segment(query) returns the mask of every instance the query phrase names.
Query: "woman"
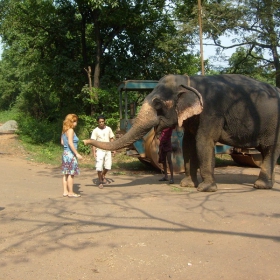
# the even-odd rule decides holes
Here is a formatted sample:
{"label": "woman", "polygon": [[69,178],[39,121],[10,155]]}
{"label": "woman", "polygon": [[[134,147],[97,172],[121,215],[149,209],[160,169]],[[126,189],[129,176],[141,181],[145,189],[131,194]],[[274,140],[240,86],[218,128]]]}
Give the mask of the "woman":
{"label": "woman", "polygon": [[63,184],[63,197],[76,198],[81,196],[73,192],[74,176],[79,174],[78,162],[77,159],[82,159],[82,157],[77,151],[78,142],[79,140],[74,131],[74,128],[77,126],[78,116],[74,114],[68,114],[63,122],[63,126],[61,138],[61,143],[64,147],[64,151],[62,157],[62,162]]}

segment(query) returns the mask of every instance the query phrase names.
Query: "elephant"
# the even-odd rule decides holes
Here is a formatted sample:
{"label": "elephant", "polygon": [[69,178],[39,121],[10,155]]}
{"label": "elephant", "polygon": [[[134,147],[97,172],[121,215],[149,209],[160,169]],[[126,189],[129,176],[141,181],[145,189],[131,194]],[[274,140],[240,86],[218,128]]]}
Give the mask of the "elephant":
{"label": "elephant", "polygon": [[[185,176],[179,184],[183,187],[195,187],[198,191],[213,192],[217,190],[217,185],[214,178],[215,158],[215,144],[219,142],[226,145],[242,148],[256,148],[261,154],[263,158],[259,175],[254,184],[255,189],[272,189],[274,182],[274,171],[280,151],[279,132],[280,93],[279,89],[270,85],[239,74],[225,74],[208,76],[196,75],[198,76],[177,75],[169,74],[160,79],[157,85],[150,94],[146,96],[131,129],[118,140],[108,143],[103,143],[88,139],[83,141],[85,145],[92,145],[107,150],[116,150],[127,146],[144,136],[150,129],[154,128],[157,135],[166,127],[172,127],[174,124],[184,128],[184,135],[182,147],[185,171]],[[199,183],[197,175],[199,170],[202,181]]]}

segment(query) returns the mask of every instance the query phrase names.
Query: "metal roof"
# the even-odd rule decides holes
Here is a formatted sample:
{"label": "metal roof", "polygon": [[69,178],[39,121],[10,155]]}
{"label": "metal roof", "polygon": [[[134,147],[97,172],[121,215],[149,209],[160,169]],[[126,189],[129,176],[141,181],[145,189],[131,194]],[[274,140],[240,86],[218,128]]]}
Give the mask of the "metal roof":
{"label": "metal roof", "polygon": [[121,82],[118,87],[118,91],[131,91],[150,90],[154,89],[155,87],[158,83],[158,81],[154,80],[127,80],[122,82]]}

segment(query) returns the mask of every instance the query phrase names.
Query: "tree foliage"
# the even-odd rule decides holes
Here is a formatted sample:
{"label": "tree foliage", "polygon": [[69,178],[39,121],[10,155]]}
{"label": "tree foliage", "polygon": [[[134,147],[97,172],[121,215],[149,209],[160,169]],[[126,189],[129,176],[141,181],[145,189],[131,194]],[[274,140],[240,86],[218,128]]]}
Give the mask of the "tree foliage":
{"label": "tree foliage", "polygon": [[[274,74],[274,84],[280,87],[279,41],[280,39],[280,2],[276,0],[240,0],[236,1],[224,0],[206,0],[202,1],[202,17],[203,37],[204,41],[213,41],[207,44],[217,46],[217,56],[222,55],[223,51],[228,49],[242,47],[246,52],[246,59],[253,59],[262,65],[262,67],[267,67],[267,71],[274,70],[270,73]],[[182,23],[180,27],[183,33],[187,33],[191,34],[192,42],[194,44],[198,42],[198,7],[196,1],[184,0],[176,0],[176,15],[179,21]],[[222,38],[230,38],[231,44],[227,45],[223,44]]]}
{"label": "tree foliage", "polygon": [[266,82],[267,82],[273,85],[274,81],[273,69],[263,65],[262,60],[260,59],[256,59],[256,54],[252,53],[252,56],[248,54],[246,49],[242,47],[238,47],[235,53],[233,53],[229,60],[229,67],[224,69],[223,72],[229,73],[246,75],[261,81]]}
{"label": "tree foliage", "polygon": [[[76,28],[75,11],[70,5],[63,5],[58,7],[54,7],[51,1],[21,1],[14,0],[2,2],[3,10],[7,11],[1,22],[2,39],[5,47],[3,55],[3,61],[7,61],[15,66],[12,70],[18,82],[16,91],[18,94],[16,103],[20,110],[38,119],[47,118],[51,119],[60,116],[62,108],[71,108],[72,104],[71,100],[83,82],[81,78],[81,58],[77,29]],[[65,20],[60,20],[63,15]]]}
{"label": "tree foliage", "polygon": [[[113,119],[118,119],[118,97],[116,89],[119,82],[126,79],[152,79],[157,80],[169,73],[194,75],[200,71],[200,55],[197,49],[199,37],[197,0],[176,0],[172,1],[162,0],[92,0],[88,1],[82,0],[1,0],[0,5],[0,34],[4,48],[0,65],[0,109],[16,107],[25,115],[37,121],[43,120],[44,124],[59,121],[69,112],[74,112],[82,116],[88,122],[87,115],[94,119],[97,114],[104,113],[115,126]],[[231,73],[240,73],[271,81],[274,76],[275,82],[279,87],[279,21],[280,10],[278,0],[241,0],[237,1],[221,0],[204,0],[202,4],[202,11],[204,38],[211,38],[220,51],[230,47],[239,47],[229,61],[229,67],[221,70]],[[232,36],[232,46],[222,46],[221,36]],[[216,73],[206,60],[206,73]]]}
{"label": "tree foliage", "polygon": [[[273,0],[241,0],[236,2],[227,0],[218,2],[212,1],[205,3],[204,16],[205,20],[204,29],[207,35],[214,40],[215,43],[221,50],[234,47],[242,47],[246,54],[243,58],[256,61],[269,71],[274,70],[275,84],[280,88],[280,66],[279,62],[280,32],[280,5],[279,1]],[[227,35],[231,37],[232,43],[230,46],[223,46],[219,36]],[[219,17],[217,17],[217,13],[212,11],[218,11]]]}
{"label": "tree foliage", "polygon": [[[83,115],[91,114],[93,118],[98,114],[102,113],[113,116],[117,119],[118,103],[116,88],[119,82],[125,79],[158,79],[168,73],[184,73],[195,74],[198,70],[198,57],[190,55],[182,41],[184,37],[179,35],[175,24],[164,0],[154,1],[141,0],[133,1],[124,1],[114,0],[110,1],[58,0],[54,2],[50,0],[2,0],[0,4],[0,35],[2,39],[4,48],[3,56],[0,62],[0,78],[1,94],[0,108],[5,109],[11,106],[16,106],[23,114],[28,115],[38,121],[53,122],[60,120],[69,112],[73,112]],[[92,76],[84,71],[92,68]]]}

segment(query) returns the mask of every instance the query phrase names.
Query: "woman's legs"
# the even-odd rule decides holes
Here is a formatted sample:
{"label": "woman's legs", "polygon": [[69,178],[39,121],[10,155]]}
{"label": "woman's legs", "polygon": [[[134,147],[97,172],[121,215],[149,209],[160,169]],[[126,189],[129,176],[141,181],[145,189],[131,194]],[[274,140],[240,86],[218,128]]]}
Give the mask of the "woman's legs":
{"label": "woman's legs", "polygon": [[66,174],[63,177],[63,187],[64,191],[63,194],[64,196],[68,195],[68,197],[80,197],[80,195],[74,193],[73,190],[74,179],[74,175]]}
{"label": "woman's legs", "polygon": [[68,193],[69,195],[73,195],[74,194],[73,191],[74,175],[68,175],[67,183],[68,189]]}
{"label": "woman's legs", "polygon": [[69,190],[68,192],[67,181],[67,179],[69,175],[68,174],[64,174],[63,177],[63,181],[62,179],[63,183],[63,194],[64,196],[68,195]]}

